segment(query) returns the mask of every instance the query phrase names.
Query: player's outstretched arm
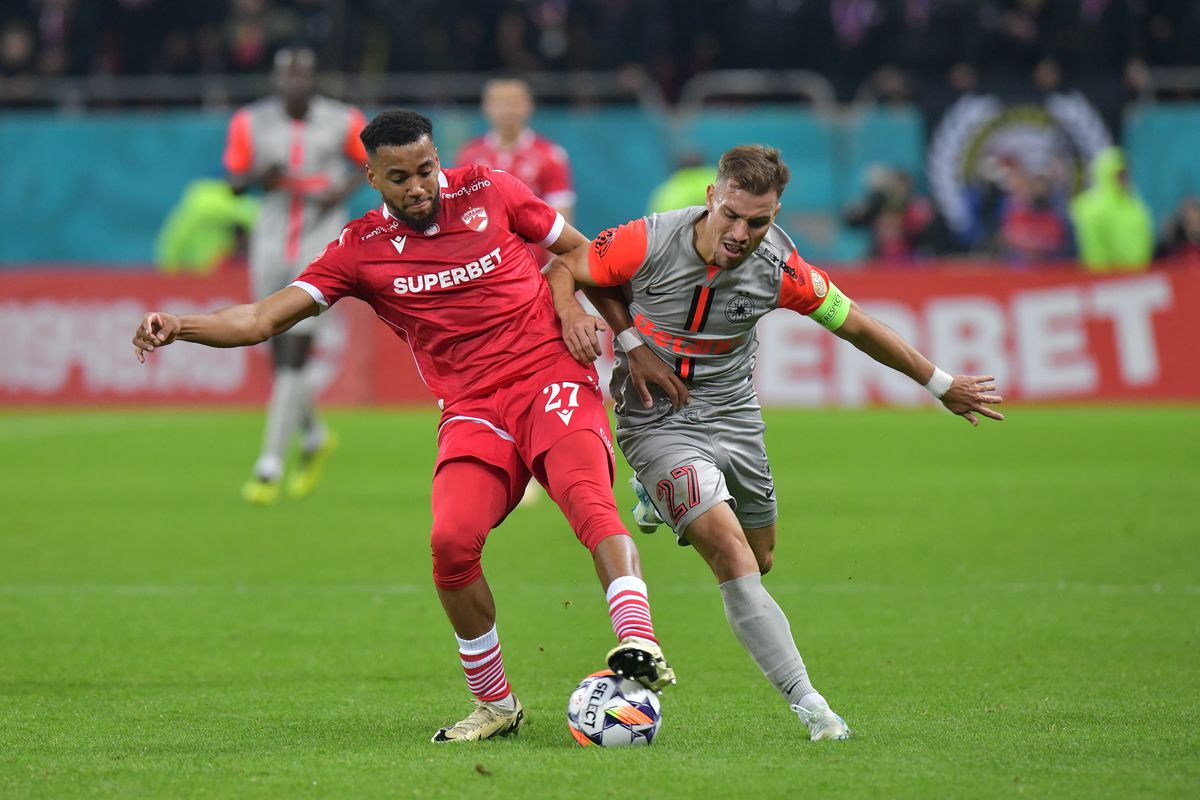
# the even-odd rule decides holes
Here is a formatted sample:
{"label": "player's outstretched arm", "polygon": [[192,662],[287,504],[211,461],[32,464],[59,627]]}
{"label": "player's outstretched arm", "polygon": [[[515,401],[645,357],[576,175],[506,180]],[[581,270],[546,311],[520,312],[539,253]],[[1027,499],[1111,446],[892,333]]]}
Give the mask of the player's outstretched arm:
{"label": "player's outstretched arm", "polygon": [[164,312],[150,312],[145,315],[134,336],[133,343],[138,361],[145,363],[145,354],[178,340],[189,341],[214,347],[236,347],[257,344],[287,330],[305,318],[315,315],[319,310],[315,301],[303,290],[293,286],[289,286],[258,302],[231,306],[208,314],[176,315]]}
{"label": "player's outstretched arm", "polygon": [[996,391],[992,376],[950,376],[938,369],[924,356],[898,334],[854,305],[842,325],[835,330],[835,334],[879,362],[908,376],[924,386],[939,399],[948,410],[964,418],[974,426],[978,425],[977,414],[999,421],[1004,419],[1003,414],[989,406],[1001,403],[1003,399]]}

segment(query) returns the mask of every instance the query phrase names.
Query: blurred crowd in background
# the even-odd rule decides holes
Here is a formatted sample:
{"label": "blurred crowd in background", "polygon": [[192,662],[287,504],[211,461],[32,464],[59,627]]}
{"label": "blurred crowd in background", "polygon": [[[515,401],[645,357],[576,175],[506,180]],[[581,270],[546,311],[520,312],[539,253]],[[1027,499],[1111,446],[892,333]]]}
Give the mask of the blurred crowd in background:
{"label": "blurred crowd in background", "polygon": [[[1200,80],[1153,88],[1155,71],[1200,65],[1200,3],[1195,0],[743,0],[466,0],[450,4],[429,0],[219,0],[195,3],[166,0],[8,0],[0,11],[0,97],[9,108],[24,106],[21,87],[43,78],[168,75],[254,75],[267,73],[280,46],[311,47],[321,71],[360,75],[396,73],[618,71],[637,66],[671,104],[691,77],[717,69],[808,70],[821,74],[842,104],[858,101],[920,109],[929,131],[961,97],[990,92],[1017,101],[1080,90],[1119,141],[1123,111],[1132,98],[1200,100]],[[1200,200],[1186,196],[1170,218],[1155,226],[1118,149],[1112,148],[1088,164],[1036,163],[1001,152],[983,159],[966,191],[968,211],[949,226],[922,175],[892,164],[872,168],[861,196],[843,208],[838,224],[868,232],[871,256],[897,263],[934,256],[973,254],[1017,265],[1067,260],[1145,265],[1153,255],[1200,259]],[[1102,235],[1119,228],[1122,253],[1098,255]],[[1090,166],[1092,179],[1086,192],[1080,173]]]}
{"label": "blurred crowd in background", "polygon": [[904,170],[883,166],[873,168],[865,198],[844,210],[843,221],[850,226],[865,228],[871,233],[871,257],[893,264],[911,263],[939,256],[964,254],[987,257],[1014,267],[1079,261],[1087,269],[1103,271],[1146,268],[1153,258],[1183,257],[1194,261],[1200,254],[1200,229],[1195,218],[1196,199],[1189,197],[1158,239],[1149,209],[1137,194],[1121,151],[1114,147],[1101,152],[1092,163],[1091,187],[1071,197],[1065,187],[1071,184],[1065,177],[1046,170],[1031,171],[1021,159],[1009,155],[995,160],[978,183],[967,188],[972,207],[967,231],[952,232],[930,199],[916,191],[914,178]]}
{"label": "blurred crowd in background", "polygon": [[1199,64],[1200,4],[1190,0],[747,0],[465,0],[449,4],[431,0],[218,0],[196,3],[163,0],[8,0],[0,14],[0,70],[5,77],[40,76],[238,73],[267,71],[274,51],[287,43],[312,46],[325,70],[359,73],[518,70],[610,70],[640,64],[672,99],[689,76],[712,69],[811,69],[829,78],[843,102],[863,92],[886,98],[937,101],[937,95],[980,87],[1051,89],[1065,83],[1109,93],[1141,90],[1148,80],[1147,67]]}

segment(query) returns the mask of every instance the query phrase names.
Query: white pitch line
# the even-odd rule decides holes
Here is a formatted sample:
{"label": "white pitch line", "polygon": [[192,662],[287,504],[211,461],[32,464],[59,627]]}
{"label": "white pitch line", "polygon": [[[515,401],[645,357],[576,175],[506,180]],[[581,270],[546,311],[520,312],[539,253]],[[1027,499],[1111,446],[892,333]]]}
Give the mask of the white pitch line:
{"label": "white pitch line", "polygon": [[236,595],[262,594],[283,595],[374,594],[413,594],[431,590],[432,582],[429,586],[412,584],[344,585],[185,585],[151,584],[0,584],[0,594],[19,595],[80,594],[105,594],[123,596],[192,596],[208,594],[217,595],[231,594]]}
{"label": "white pitch line", "polygon": [[[98,594],[139,596],[250,595],[313,595],[368,594],[405,595],[433,592],[431,583],[300,585],[285,584],[187,585],[155,584],[0,584],[0,595]],[[1077,582],[976,584],[948,584],[934,586],[875,584],[848,581],[834,584],[796,584],[780,583],[771,586],[771,592],[779,594],[944,594],[955,595],[965,593],[1015,594],[1038,593],[1120,595],[1200,595],[1200,585],[1138,584],[1092,584]],[[501,587],[502,592],[557,594],[564,597],[586,595],[600,590],[596,584],[527,584],[515,587]],[[708,583],[651,585],[650,595],[705,594],[716,590]]]}
{"label": "white pitch line", "polygon": [[154,415],[145,416],[89,414],[81,415],[62,414],[55,415],[23,417],[19,415],[0,417],[0,441],[26,441],[65,436],[96,435],[106,435],[134,430],[194,427],[205,423],[204,419],[190,419],[186,416],[165,418]]}

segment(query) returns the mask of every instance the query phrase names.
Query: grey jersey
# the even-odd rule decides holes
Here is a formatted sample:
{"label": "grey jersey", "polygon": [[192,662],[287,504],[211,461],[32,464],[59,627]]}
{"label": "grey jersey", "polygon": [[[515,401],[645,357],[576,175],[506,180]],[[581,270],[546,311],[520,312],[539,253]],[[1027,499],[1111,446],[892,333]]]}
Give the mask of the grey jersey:
{"label": "grey jersey", "polygon": [[[722,269],[706,264],[694,246],[694,227],[707,210],[702,205],[645,217],[645,257],[628,282],[633,292],[629,310],[642,340],[688,383],[693,401],[717,405],[754,394],[751,379],[758,342],[754,326],[760,318],[782,304],[813,317],[835,293],[824,274],[803,262],[786,232],[772,224],[757,250],[735,269]],[[670,407],[661,397],[653,409],[644,409],[629,377],[624,353],[619,347],[611,387],[622,425],[637,425],[663,417]],[[606,236],[626,235],[632,224],[601,235],[597,240],[598,254]]]}
{"label": "grey jersey", "polygon": [[279,97],[270,97],[242,108],[231,122],[225,165],[232,172],[258,171],[276,164],[285,170],[287,177],[284,186],[264,194],[260,215],[250,238],[250,268],[265,279],[255,278],[269,292],[286,285],[332,240],[337,238],[346,220],[347,210],[343,204],[321,213],[315,194],[344,180],[349,170],[356,168],[350,160],[363,158],[357,136],[363,126],[363,115],[355,107],[327,98],[315,96],[303,120],[292,120]]}

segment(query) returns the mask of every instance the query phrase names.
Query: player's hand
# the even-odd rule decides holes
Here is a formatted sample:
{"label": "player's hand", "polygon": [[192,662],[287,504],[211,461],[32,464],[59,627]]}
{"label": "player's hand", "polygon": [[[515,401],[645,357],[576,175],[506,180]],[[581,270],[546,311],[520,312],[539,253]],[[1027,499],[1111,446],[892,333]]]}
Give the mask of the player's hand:
{"label": "player's hand", "polygon": [[277,163],[272,163],[259,172],[257,176],[257,182],[261,184],[263,188],[269,191],[278,188],[283,182],[286,176],[286,172],[283,166]]}
{"label": "player's hand", "polygon": [[145,354],[152,351],[157,347],[165,346],[174,341],[180,329],[179,318],[174,315],[161,312],[150,312],[145,315],[133,338],[136,356],[140,363],[145,363]]}
{"label": "player's hand", "polygon": [[345,197],[342,191],[336,187],[330,187],[316,192],[312,197],[317,207],[318,215],[325,215],[331,211],[344,201]]}
{"label": "player's hand", "polygon": [[954,377],[952,384],[940,400],[944,406],[952,412],[963,417],[974,426],[978,426],[977,414],[999,421],[1004,419],[1003,414],[989,406],[1003,402],[1002,396],[995,393],[996,389],[993,376],[966,376],[960,375]]}
{"label": "player's hand", "polygon": [[653,408],[653,399],[647,384],[652,383],[660,387],[668,396],[674,409],[678,410],[689,401],[689,393],[687,387],[674,371],[646,346],[638,346],[627,353],[630,375],[646,409]]}
{"label": "player's hand", "polygon": [[599,317],[588,314],[580,310],[562,319],[563,338],[572,356],[582,364],[587,365],[592,363],[603,353],[598,333],[608,330],[604,320]]}

